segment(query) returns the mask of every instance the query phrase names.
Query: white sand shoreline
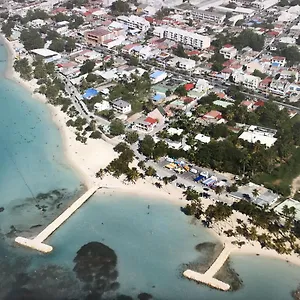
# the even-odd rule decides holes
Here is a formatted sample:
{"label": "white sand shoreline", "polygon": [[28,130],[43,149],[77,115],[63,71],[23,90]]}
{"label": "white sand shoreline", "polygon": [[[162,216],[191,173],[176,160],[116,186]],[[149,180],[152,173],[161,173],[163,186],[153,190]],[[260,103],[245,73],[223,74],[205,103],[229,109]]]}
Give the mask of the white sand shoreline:
{"label": "white sand shoreline", "polygon": [[[45,96],[38,94],[34,94],[35,87],[34,82],[26,82],[14,71],[12,66],[15,54],[12,44],[2,36],[3,41],[8,51],[8,63],[5,75],[7,78],[16,82],[21,85],[32,93],[34,98],[44,103],[50,110],[54,122],[58,128],[62,136],[65,157],[68,161],[70,165],[77,173],[87,188],[89,188],[95,184],[104,187],[109,187],[109,190],[104,189],[97,192],[98,196],[104,193],[117,194],[127,193],[129,194],[150,197],[159,201],[163,198],[170,201],[175,204],[184,206],[188,202],[183,199],[182,191],[174,186],[168,185],[158,189],[152,184],[157,180],[149,178],[144,180],[139,179],[137,183],[128,185],[123,183],[121,180],[108,175],[101,179],[95,177],[95,173],[101,168],[104,168],[113,159],[118,155],[113,151],[113,146],[102,140],[88,139],[86,145],[76,141],[76,137],[73,128],[67,127],[66,122],[68,118],[59,108],[51,105],[47,105],[47,100]],[[242,248],[232,247],[232,255],[260,255],[278,259],[300,266],[300,259],[296,254],[290,255],[281,255],[272,250],[261,249],[259,242],[248,242]],[[209,230],[220,242],[229,244],[233,239],[227,238],[223,232],[220,236],[215,228]],[[208,205],[214,203],[207,199],[204,202]],[[225,226],[224,230],[229,229]]]}

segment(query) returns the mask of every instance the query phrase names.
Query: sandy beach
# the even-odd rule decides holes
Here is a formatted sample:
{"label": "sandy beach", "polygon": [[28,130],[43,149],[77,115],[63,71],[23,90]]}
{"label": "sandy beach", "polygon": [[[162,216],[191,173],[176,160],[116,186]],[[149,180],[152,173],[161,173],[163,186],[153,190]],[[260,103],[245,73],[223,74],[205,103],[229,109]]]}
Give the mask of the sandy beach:
{"label": "sandy beach", "polygon": [[[97,185],[109,188],[101,190],[97,193],[108,193],[112,194],[119,193],[131,193],[137,195],[145,196],[160,200],[164,198],[180,206],[185,206],[187,202],[182,195],[182,190],[172,185],[163,186],[160,190],[153,185],[157,180],[151,178],[139,179],[136,184],[128,184],[107,174],[103,179],[95,178],[95,173],[101,168],[106,167],[109,162],[117,157],[112,145],[100,139],[88,139],[86,144],[76,141],[76,137],[74,128],[67,127],[66,121],[70,118],[57,107],[47,104],[50,110],[53,120],[60,131],[63,139],[64,150],[67,161],[78,173],[82,181],[87,188]],[[238,218],[245,218],[247,217],[235,212],[229,221],[214,224],[213,228],[208,230],[218,238],[221,243],[230,245],[232,248],[232,254],[237,255],[261,255],[283,260],[300,266],[300,258],[296,255],[280,255],[273,250],[261,249],[260,244],[256,242],[241,240],[247,243],[240,248],[231,245],[231,242],[237,238],[229,238],[224,235],[224,230],[233,229]],[[13,44],[2,37],[5,44],[9,52],[8,59],[8,66],[5,74],[7,78],[15,81],[23,86],[30,91],[37,100],[47,103],[46,97],[40,94],[34,93],[37,86],[34,80],[27,82],[20,78],[19,74],[14,71],[12,65],[15,57],[15,53]],[[205,207],[215,202],[206,198],[203,202]]]}

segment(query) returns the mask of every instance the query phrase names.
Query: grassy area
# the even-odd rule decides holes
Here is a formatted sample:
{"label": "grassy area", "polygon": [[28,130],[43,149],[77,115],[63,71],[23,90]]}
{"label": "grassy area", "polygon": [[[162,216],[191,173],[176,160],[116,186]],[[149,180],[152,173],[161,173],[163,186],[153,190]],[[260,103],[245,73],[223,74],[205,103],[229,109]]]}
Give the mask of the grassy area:
{"label": "grassy area", "polygon": [[292,156],[287,163],[281,165],[273,170],[271,174],[265,173],[260,174],[253,178],[253,181],[259,184],[264,184],[268,188],[273,190],[278,193],[282,194],[284,196],[288,196],[290,193],[290,186],[294,178],[300,174],[300,147],[294,151]]}

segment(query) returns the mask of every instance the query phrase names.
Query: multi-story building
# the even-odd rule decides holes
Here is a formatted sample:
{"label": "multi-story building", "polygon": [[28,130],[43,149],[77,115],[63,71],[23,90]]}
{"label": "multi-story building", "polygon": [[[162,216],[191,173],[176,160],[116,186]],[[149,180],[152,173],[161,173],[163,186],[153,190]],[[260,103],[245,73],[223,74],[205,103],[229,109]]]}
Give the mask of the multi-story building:
{"label": "multi-story building", "polygon": [[131,104],[121,99],[118,99],[112,102],[112,106],[113,110],[121,114],[127,114],[131,112]]}
{"label": "multi-story building", "polygon": [[105,42],[109,40],[112,40],[116,38],[121,35],[122,35],[123,31],[122,30],[118,30],[110,31],[109,30],[105,28],[99,27],[94,30],[85,32],[85,39],[87,43],[93,45],[93,46],[98,45],[100,45]]}
{"label": "multi-story building", "polygon": [[198,20],[202,20],[219,24],[223,23],[226,17],[226,15],[221,13],[216,12],[212,12],[204,10],[192,10],[192,11],[187,13],[187,14],[192,16],[194,19]]}
{"label": "multi-story building", "polygon": [[245,72],[241,72],[237,71],[239,72],[235,72],[232,74],[234,82],[236,83],[240,83],[247,88],[252,89],[257,89],[261,80],[259,77],[247,74],[243,73]]}
{"label": "multi-story building", "polygon": [[286,94],[289,90],[290,85],[291,85],[289,81],[285,80],[277,79],[272,79],[272,82],[270,84],[269,91],[272,93],[277,94],[283,96],[287,95]]}
{"label": "multi-story building", "polygon": [[148,30],[150,28],[150,24],[148,21],[141,17],[133,15],[129,15],[131,16],[119,16],[117,17],[117,21],[124,24],[124,25],[128,26],[129,29],[138,29],[144,32]]}
{"label": "multi-story building", "polygon": [[142,117],[135,121],[135,122],[132,129],[145,132],[149,132],[153,131],[154,127],[158,124],[157,120],[150,117]]}
{"label": "multi-story building", "polygon": [[220,50],[219,53],[223,55],[225,59],[233,59],[237,54],[237,50],[234,46],[230,44],[228,44],[224,45]]}
{"label": "multi-story building", "polygon": [[191,32],[177,28],[171,27],[157,27],[155,31],[156,36],[157,35],[161,37],[159,38],[166,38],[182,44],[196,48],[204,49],[209,47],[210,45],[210,41],[211,41],[210,37]]}
{"label": "multi-story building", "polygon": [[272,66],[283,67],[285,66],[286,62],[286,58],[282,56],[273,56],[271,60],[271,62]]}

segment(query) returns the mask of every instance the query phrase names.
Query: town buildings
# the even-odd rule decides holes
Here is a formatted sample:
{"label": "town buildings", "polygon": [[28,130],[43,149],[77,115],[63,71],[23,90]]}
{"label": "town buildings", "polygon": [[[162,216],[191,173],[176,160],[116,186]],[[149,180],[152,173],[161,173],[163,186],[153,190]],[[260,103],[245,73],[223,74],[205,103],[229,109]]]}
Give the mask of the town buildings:
{"label": "town buildings", "polygon": [[200,20],[202,20],[214,23],[215,24],[219,24],[223,23],[226,17],[226,14],[224,14],[212,11],[204,10],[191,10],[188,14],[188,15],[193,17],[193,19]]}
{"label": "town buildings", "polygon": [[132,15],[128,16],[119,16],[117,17],[117,21],[126,25],[128,28],[133,29],[138,29],[144,32],[148,30],[150,27],[150,23],[144,18],[138,16]]}
{"label": "town buildings", "polygon": [[156,27],[153,33],[157,35],[161,38],[166,38],[180,43],[187,46],[191,46],[195,48],[204,49],[208,48],[210,45],[211,40],[210,37],[202,35],[196,33],[181,29],[173,27],[168,26],[166,27]]}

